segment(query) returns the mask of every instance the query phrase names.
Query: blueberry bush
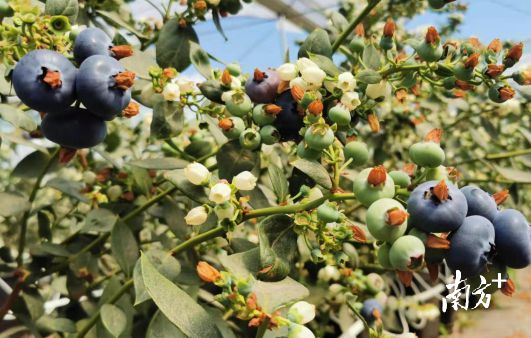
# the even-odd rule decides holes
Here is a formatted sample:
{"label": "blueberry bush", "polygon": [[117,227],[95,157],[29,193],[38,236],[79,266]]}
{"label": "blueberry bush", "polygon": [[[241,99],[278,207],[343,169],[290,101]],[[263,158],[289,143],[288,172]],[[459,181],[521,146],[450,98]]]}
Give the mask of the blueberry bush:
{"label": "blueberry bush", "polygon": [[[238,14],[247,0],[191,0],[148,2],[160,15],[156,18],[135,22],[126,2],[119,0],[48,0],[42,3],[19,0],[0,0],[0,332],[0,337],[287,337],[292,338],[337,337],[346,332],[374,337],[413,337],[441,316],[439,296],[457,271],[473,285],[499,273],[506,279],[499,291],[509,297],[517,291],[511,270],[529,267],[531,257],[530,201],[531,165],[530,96],[531,72],[520,65],[524,44],[496,39],[486,44],[473,37],[462,40],[453,39],[467,6],[451,0],[408,1],[398,0],[343,1],[339,10],[329,13],[329,25],[309,33],[295,56],[286,53],[285,62],[245,74],[237,62],[226,63],[201,43],[194,25],[209,19],[223,37],[223,18]],[[427,10],[446,12],[449,21],[415,33],[404,28],[405,21]],[[204,79],[195,82],[181,73],[192,66]],[[451,320],[441,319],[441,332],[451,329]]]}

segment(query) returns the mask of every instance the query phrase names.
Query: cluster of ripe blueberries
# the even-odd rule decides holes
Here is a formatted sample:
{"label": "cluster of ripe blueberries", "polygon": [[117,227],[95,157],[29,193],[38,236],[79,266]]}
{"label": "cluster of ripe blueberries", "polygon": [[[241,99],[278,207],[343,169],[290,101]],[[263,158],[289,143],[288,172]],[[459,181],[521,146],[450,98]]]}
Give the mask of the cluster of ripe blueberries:
{"label": "cluster of ripe blueberries", "polygon": [[111,120],[129,106],[131,98],[131,88],[134,82],[135,74],[126,70],[116,59],[132,55],[132,49],[128,46],[113,46],[111,39],[101,30],[96,28],[86,28],[76,37],[73,50],[74,59],[79,66],[79,70],[62,54],[49,50],[34,50],[25,55],[17,64],[12,73],[12,81],[16,94],[24,104],[44,115],[41,125],[42,132],[46,138],[66,148],[75,149],[92,147],[102,142],[107,133],[105,121]]}

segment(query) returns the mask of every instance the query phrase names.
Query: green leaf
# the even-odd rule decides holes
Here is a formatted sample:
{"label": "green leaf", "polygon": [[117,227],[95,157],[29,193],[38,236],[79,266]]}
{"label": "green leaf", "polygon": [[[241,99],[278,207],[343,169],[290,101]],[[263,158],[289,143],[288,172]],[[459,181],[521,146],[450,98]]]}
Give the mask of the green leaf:
{"label": "green leaf", "polygon": [[81,230],[83,232],[88,232],[92,231],[99,232],[108,232],[112,230],[118,218],[118,216],[108,209],[102,208],[91,210],[87,215],[85,220],[85,224]]}
{"label": "green leaf", "polygon": [[285,175],[282,169],[278,168],[276,165],[272,164],[268,166],[268,174],[270,178],[272,184],[273,190],[277,197],[279,203],[286,201],[286,198],[289,192],[288,187],[288,183]]}
{"label": "green leaf", "polygon": [[[135,72],[137,79],[138,82],[138,77],[146,80],[150,80],[151,78],[149,74],[149,68],[156,65],[156,61],[153,49],[148,49],[144,51],[135,48],[132,56],[120,59],[119,61],[127,70]],[[152,87],[151,82],[148,84]]]}
{"label": "green leaf", "polygon": [[74,323],[72,320],[65,318],[55,318],[45,315],[38,319],[36,323],[39,328],[44,331],[51,333],[57,332],[72,333],[76,333],[76,328]]}
{"label": "green leaf", "polygon": [[108,23],[115,27],[119,28],[123,28],[133,34],[140,39],[147,40],[148,38],[144,34],[139,31],[132,25],[128,22],[123,19],[123,14],[120,14],[117,10],[116,12],[110,11],[97,10],[96,13],[103,19]]}
{"label": "green leaf", "polygon": [[334,11],[333,11],[330,18],[333,26],[334,27],[340,32],[341,32],[345,31],[348,26],[349,22],[348,21],[341,13]]}
{"label": "green leaf", "polygon": [[[305,286],[289,277],[287,277],[281,281],[275,282],[267,282],[256,280],[253,285],[253,291],[256,295],[259,303],[266,312],[273,312],[283,305],[292,303],[295,301],[300,300],[309,296],[309,291]],[[220,260],[224,267],[238,278],[248,278],[250,274],[255,276],[260,268],[260,250],[257,248],[245,252],[226,256],[220,256]]]}
{"label": "green leaf", "polygon": [[141,160],[137,160],[130,162],[130,166],[131,165],[145,169],[166,170],[179,169],[187,167],[188,162],[181,159],[175,158],[151,158],[149,159]]}
{"label": "green leaf", "polygon": [[135,263],[139,256],[139,248],[131,229],[123,222],[117,222],[111,233],[111,246],[113,254],[119,265],[127,276],[131,276]]}
{"label": "green leaf", "polygon": [[33,256],[48,256],[67,257],[71,256],[71,252],[68,251],[63,245],[47,242],[37,243],[35,245],[31,246],[30,251]]}
{"label": "green leaf", "polygon": [[149,174],[147,169],[145,169],[138,167],[133,166],[131,169],[134,185],[142,194],[146,195],[150,195],[152,186],[152,180]]}
{"label": "green leaf", "polygon": [[320,164],[316,162],[303,159],[298,159],[291,163],[292,165],[300,170],[314,180],[318,184],[327,189],[332,189],[332,182],[328,173],[326,169]]}
{"label": "green leaf", "polygon": [[10,193],[4,192],[0,192],[0,216],[7,217],[13,216],[25,211],[29,209],[30,205],[26,198],[21,196]]}
{"label": "green leaf", "polygon": [[208,54],[200,47],[200,45],[190,40],[190,59],[192,63],[195,67],[197,71],[207,79],[211,79],[213,74],[211,65],[210,63]]}
{"label": "green leaf", "polygon": [[[35,178],[40,175],[48,163],[50,157],[48,153],[39,151],[34,151],[25,157],[16,165],[11,174],[13,176],[28,179]],[[54,166],[47,171],[50,172],[57,169],[57,160]]]}
{"label": "green leaf", "polygon": [[366,69],[361,71],[356,74],[356,79],[361,82],[368,84],[375,84],[379,83],[382,79],[380,73],[374,70],[370,69]]}
{"label": "green leaf", "polygon": [[[154,248],[145,253],[149,260],[163,276],[175,283],[181,272],[181,266],[178,260],[174,257],[159,249]],[[135,301],[134,305],[137,305],[145,301],[151,299],[145,287],[142,275],[140,260],[137,260],[133,272],[133,277],[135,288]]]}
{"label": "green leaf", "polygon": [[263,191],[259,186],[256,186],[253,190],[249,191],[245,191],[244,195],[249,197],[250,198],[249,203],[254,209],[270,207],[272,205],[267,197]]}
{"label": "green leaf", "polygon": [[207,312],[185,292],[157,271],[145,254],[140,257],[143,280],[147,291],[157,306],[165,316],[187,336],[194,338],[211,337],[220,337],[219,333]]}
{"label": "green leaf", "polygon": [[331,57],[333,53],[332,48],[328,34],[326,31],[320,28],[316,28],[306,39],[301,46],[298,53],[298,58],[305,57],[309,57],[309,53],[317,54],[326,56]]}
{"label": "green leaf", "polygon": [[188,181],[184,175],[184,169],[177,169],[170,171],[164,173],[164,178],[171,182],[173,184],[185,195],[191,199],[199,203],[206,204],[210,203],[203,187],[194,185]]}
{"label": "green leaf", "polygon": [[272,215],[262,220],[258,227],[258,232],[260,248],[260,259],[261,269],[258,275],[261,279],[272,281],[278,281],[284,279],[290,272],[293,259],[295,258],[297,245],[297,236],[293,229],[294,225],[293,219],[286,215]]}
{"label": "green leaf", "polygon": [[156,103],[153,109],[153,117],[151,125],[151,136],[157,139],[167,139],[177,135],[182,131],[184,123],[184,115],[182,107],[176,102],[161,101]]}
{"label": "green leaf", "polygon": [[56,177],[56,178],[49,180],[46,184],[47,187],[53,188],[60,191],[66,195],[85,203],[89,202],[88,198],[81,193],[83,186],[80,182],[71,181],[62,178]]}
{"label": "green leaf", "polygon": [[100,317],[103,324],[106,329],[111,333],[113,337],[118,337],[125,331],[127,324],[127,318],[124,312],[118,307],[114,305],[110,304],[104,304],[101,308],[101,313]]}
{"label": "green leaf", "polygon": [[162,314],[159,309],[154,315],[148,327],[146,334],[146,338],[187,338],[187,336],[183,334],[181,330],[178,328]]}
{"label": "green leaf", "polygon": [[241,147],[238,140],[234,140],[223,145],[216,155],[218,166],[218,172],[219,178],[230,180],[238,174],[244,171],[252,171],[258,169],[260,159],[258,153]]}
{"label": "green leaf", "polygon": [[30,114],[7,104],[0,104],[0,116],[7,122],[18,128],[23,129],[27,131],[32,131],[37,128],[37,124],[34,119],[30,115]]}
{"label": "green leaf", "polygon": [[228,40],[227,36],[225,34],[220,21],[219,9],[217,7],[213,9],[212,10],[212,18],[214,23],[217,30],[222,36],[225,40],[226,41]]}
{"label": "green leaf", "polygon": [[45,6],[45,14],[53,16],[58,15],[66,16],[71,24],[75,23],[78,15],[79,9],[78,0],[47,0]]}
{"label": "green leaf", "polygon": [[182,71],[188,67],[191,63],[190,56],[191,45],[189,41],[198,42],[198,38],[196,33],[192,26],[188,26],[183,28],[179,27],[179,18],[173,18],[164,24],[155,46],[156,48],[156,60],[160,67],[173,67],[180,71]]}
{"label": "green leaf", "polygon": [[319,66],[319,68],[323,70],[328,75],[333,77],[338,76],[340,72],[338,68],[329,57],[328,57],[321,55],[310,53],[309,56],[310,60],[311,60]]}
{"label": "green leaf", "polygon": [[364,48],[362,59],[363,63],[365,66],[374,70],[378,70],[380,68],[381,64],[380,54],[378,50],[375,46],[373,43],[370,44]]}
{"label": "green leaf", "polygon": [[511,168],[499,167],[501,166],[494,165],[495,169],[504,177],[509,180],[520,183],[531,183],[531,172],[527,171],[523,171]]}
{"label": "green leaf", "polygon": [[52,240],[51,219],[52,215],[48,212],[43,210],[41,210],[37,212],[38,227],[38,233],[40,238],[43,238],[51,242]]}

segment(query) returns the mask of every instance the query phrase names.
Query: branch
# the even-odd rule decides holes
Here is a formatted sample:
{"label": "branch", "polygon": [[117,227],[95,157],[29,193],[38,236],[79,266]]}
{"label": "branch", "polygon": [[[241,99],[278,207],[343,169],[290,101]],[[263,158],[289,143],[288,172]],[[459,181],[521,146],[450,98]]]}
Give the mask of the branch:
{"label": "branch", "polygon": [[454,164],[452,165],[455,166],[470,163],[483,160],[495,160],[514,157],[520,156],[527,155],[531,154],[531,148],[527,149],[524,149],[507,152],[486,154],[482,157],[468,159]]}
{"label": "branch", "polygon": [[381,0],[369,0],[369,2],[360,14],[360,15],[353,20],[346,29],[346,30],[342,32],[340,36],[337,38],[332,47],[332,52],[336,52],[341,45],[348,36],[353,32],[356,27],[372,10]]}

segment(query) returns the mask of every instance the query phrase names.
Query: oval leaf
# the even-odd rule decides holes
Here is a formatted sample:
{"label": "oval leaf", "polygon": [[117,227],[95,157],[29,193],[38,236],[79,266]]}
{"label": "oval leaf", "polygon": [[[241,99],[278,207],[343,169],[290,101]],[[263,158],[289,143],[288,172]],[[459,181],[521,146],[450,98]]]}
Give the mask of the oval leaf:
{"label": "oval leaf", "polygon": [[6,104],[0,104],[0,115],[3,119],[11,124],[16,127],[23,129],[27,131],[32,131],[37,128],[37,124],[33,118],[28,113],[23,111],[19,109]]}
{"label": "oval leaf", "polygon": [[326,169],[320,164],[316,162],[310,161],[303,159],[297,159],[291,164],[303,172],[311,178],[318,184],[327,189],[332,189],[332,182],[328,173]]}
{"label": "oval leaf", "polygon": [[114,305],[110,304],[104,304],[101,308],[101,320],[104,326],[109,332],[114,337],[118,337],[125,331],[127,323],[127,318],[125,314],[121,309]]}
{"label": "oval leaf", "polygon": [[356,76],[356,79],[361,82],[368,84],[374,84],[379,83],[382,79],[380,73],[370,69],[360,71]]}
{"label": "oval leaf", "polygon": [[179,27],[179,18],[173,18],[164,25],[159,35],[156,45],[156,60],[160,67],[173,67],[180,71],[182,71],[188,67],[191,63],[190,56],[191,45],[189,41],[198,42],[198,38],[194,29],[190,26],[183,28]]}
{"label": "oval leaf", "polygon": [[137,261],[139,254],[139,247],[131,230],[124,222],[118,222],[111,231],[111,245],[112,251],[118,263],[127,276],[131,276],[136,261]]}
{"label": "oval leaf", "polygon": [[74,24],[77,18],[79,10],[78,0],[47,0],[45,6],[45,14],[53,16],[58,15],[66,16],[71,24]]}
{"label": "oval leaf", "polygon": [[185,292],[157,271],[146,255],[141,255],[141,267],[145,288],[157,306],[166,317],[186,335],[192,338],[214,337],[220,337],[213,321],[206,311],[194,300]]}
{"label": "oval leaf", "polygon": [[151,158],[149,159],[133,161],[129,163],[134,166],[146,169],[165,170],[180,169],[185,168],[188,162],[181,159],[175,158]]}

